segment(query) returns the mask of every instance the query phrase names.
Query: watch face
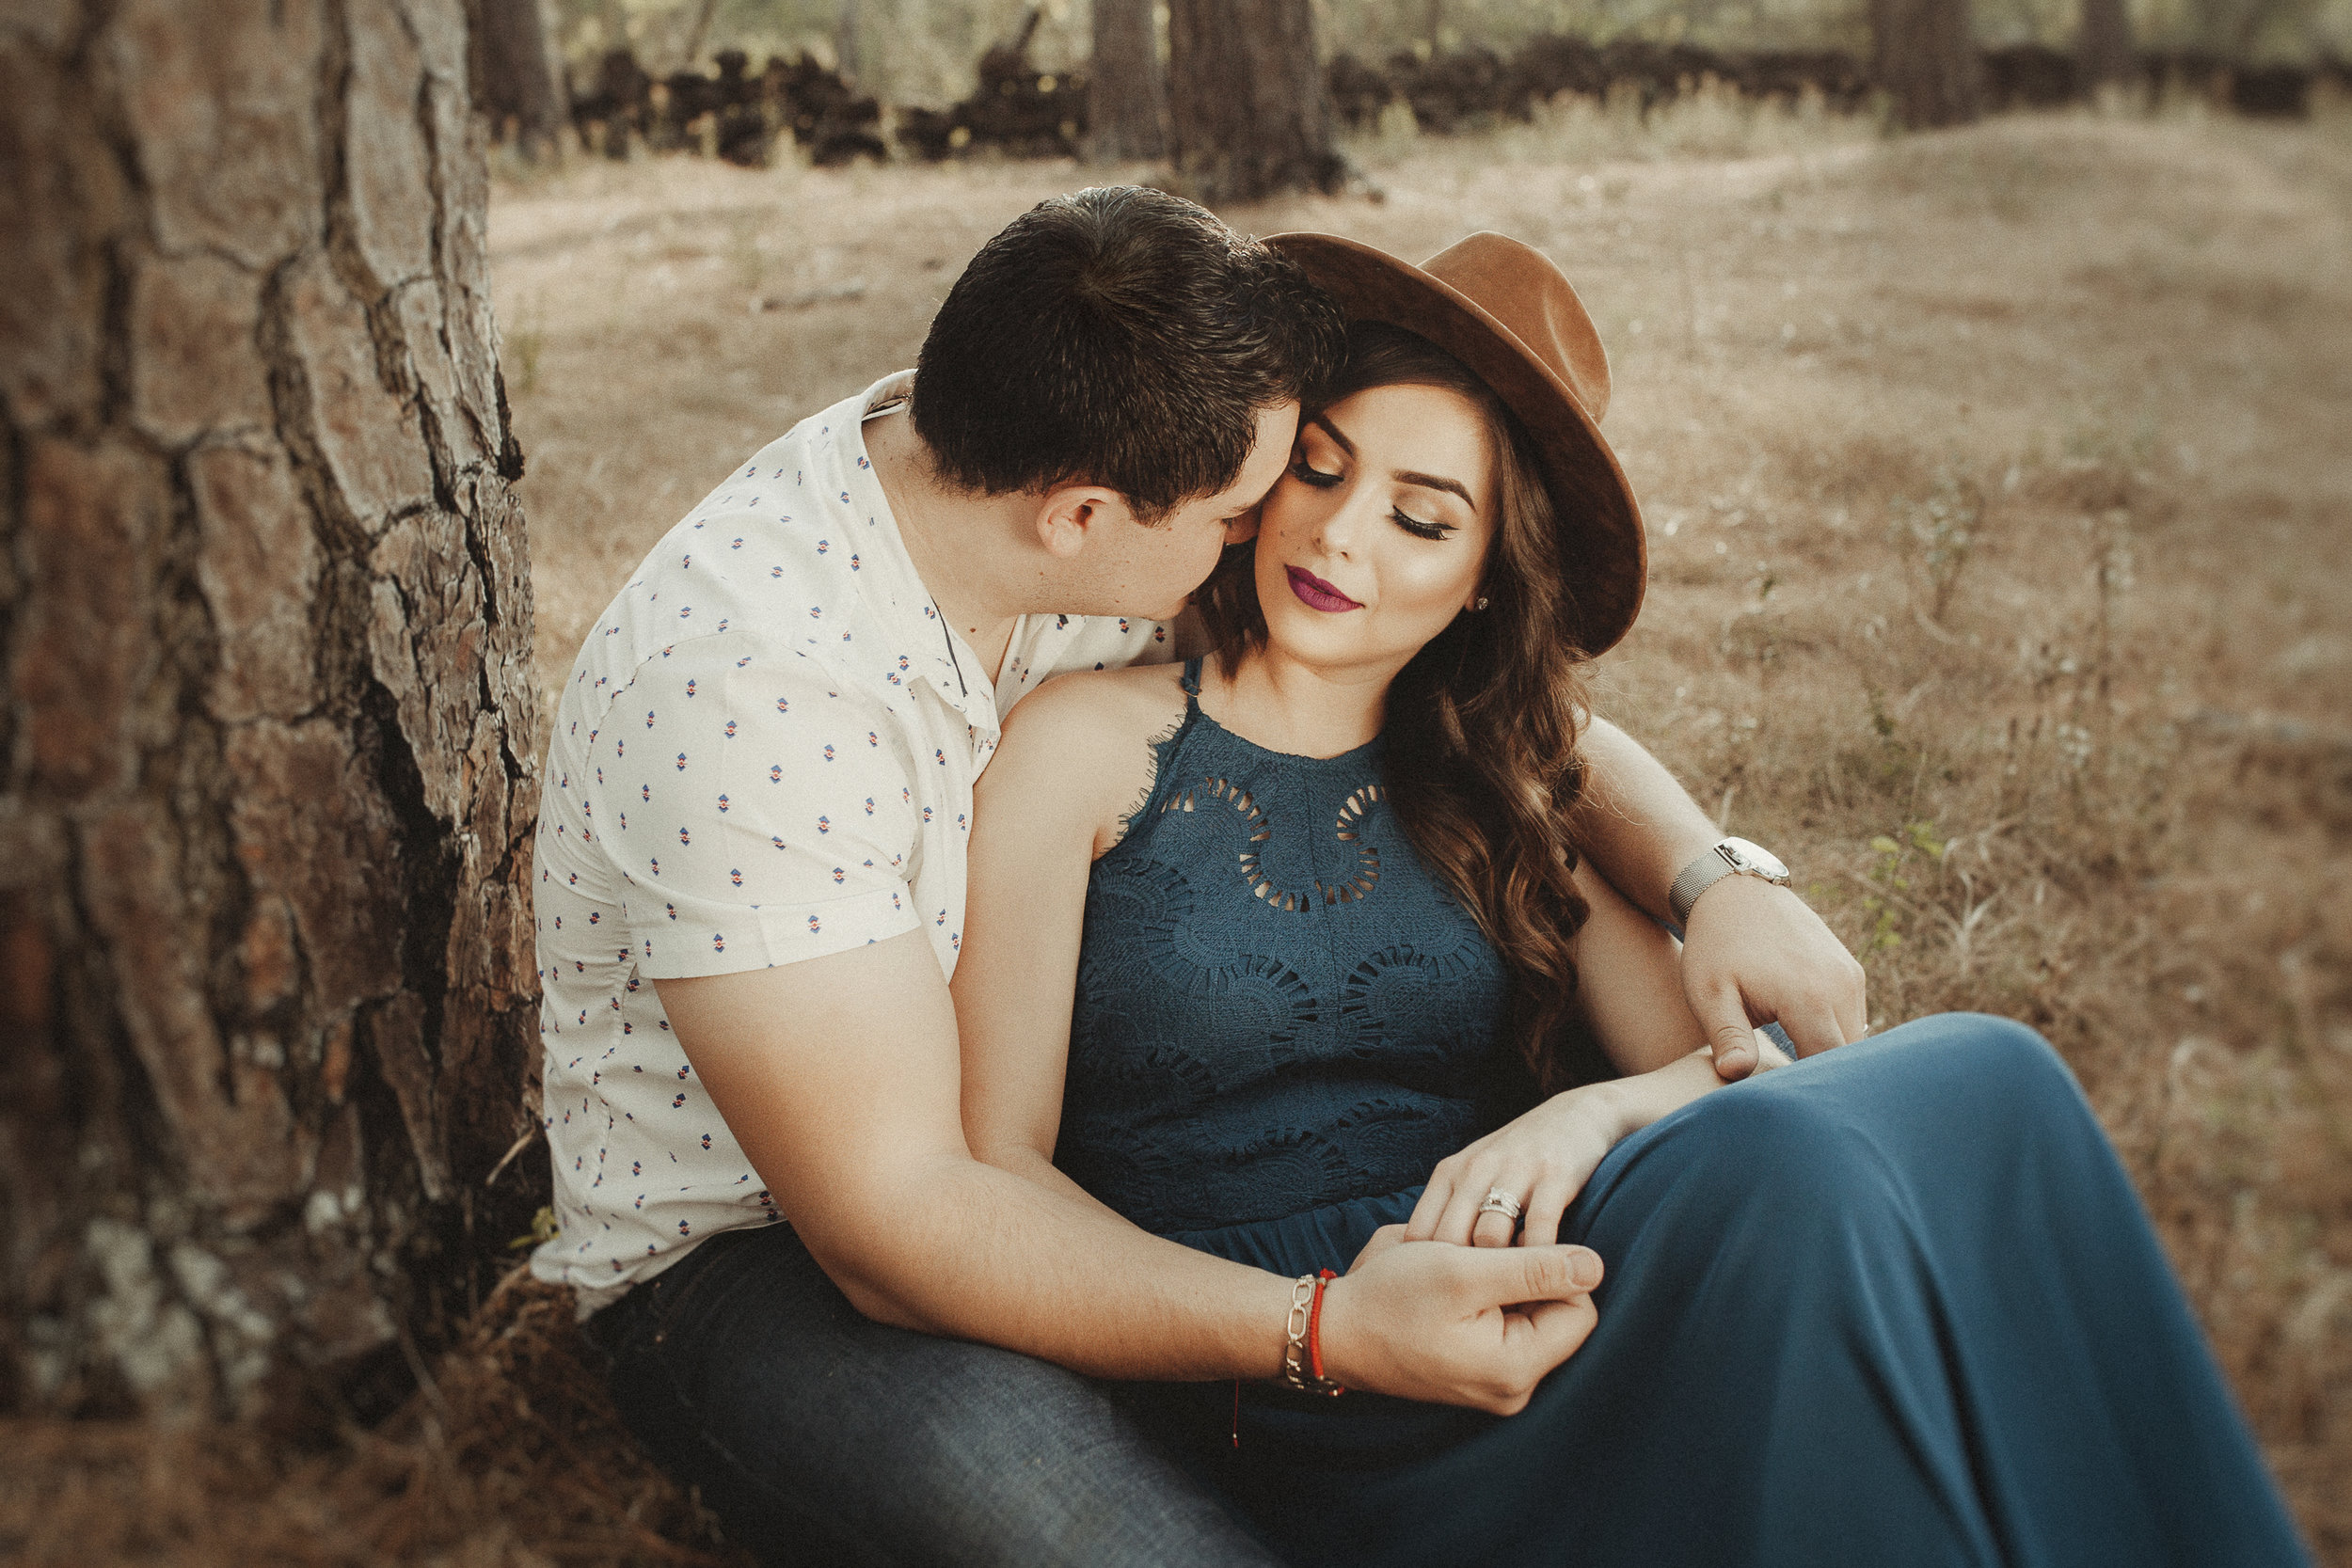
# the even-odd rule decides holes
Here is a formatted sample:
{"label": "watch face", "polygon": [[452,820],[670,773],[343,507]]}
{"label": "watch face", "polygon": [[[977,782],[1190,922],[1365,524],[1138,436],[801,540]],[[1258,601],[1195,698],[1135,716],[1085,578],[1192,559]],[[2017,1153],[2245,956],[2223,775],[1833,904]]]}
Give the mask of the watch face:
{"label": "watch face", "polygon": [[1723,847],[1729,850],[1741,869],[1754,871],[1775,882],[1786,882],[1790,876],[1787,866],[1770,851],[1750,841],[1737,838],[1724,840]]}

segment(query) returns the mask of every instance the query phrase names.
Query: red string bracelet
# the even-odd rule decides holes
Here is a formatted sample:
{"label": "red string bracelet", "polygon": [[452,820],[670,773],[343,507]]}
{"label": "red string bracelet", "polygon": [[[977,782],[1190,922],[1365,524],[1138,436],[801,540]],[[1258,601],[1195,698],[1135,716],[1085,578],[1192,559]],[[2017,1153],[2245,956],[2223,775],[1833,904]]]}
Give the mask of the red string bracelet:
{"label": "red string bracelet", "polygon": [[[1330,1383],[1325,1376],[1320,1351],[1320,1316],[1327,1283],[1338,1276],[1335,1271],[1327,1268],[1321,1271],[1316,1281],[1313,1301],[1310,1315],[1308,1337],[1309,1359],[1314,1378],[1318,1384]],[[1333,1397],[1346,1390],[1337,1384],[1330,1384],[1328,1391]]]}

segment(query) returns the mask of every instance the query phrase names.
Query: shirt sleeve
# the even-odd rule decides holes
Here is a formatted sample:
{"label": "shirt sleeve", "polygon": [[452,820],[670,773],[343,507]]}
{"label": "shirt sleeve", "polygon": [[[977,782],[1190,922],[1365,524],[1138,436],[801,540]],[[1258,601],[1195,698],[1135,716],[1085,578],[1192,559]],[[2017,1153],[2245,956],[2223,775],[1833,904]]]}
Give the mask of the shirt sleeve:
{"label": "shirt sleeve", "polygon": [[670,648],[641,665],[591,747],[593,813],[605,852],[623,880],[623,912],[638,969],[655,979],[729,974],[818,958],[920,928],[908,881],[921,829],[908,785],[912,766],[895,719],[839,681],[816,657],[722,634]]}

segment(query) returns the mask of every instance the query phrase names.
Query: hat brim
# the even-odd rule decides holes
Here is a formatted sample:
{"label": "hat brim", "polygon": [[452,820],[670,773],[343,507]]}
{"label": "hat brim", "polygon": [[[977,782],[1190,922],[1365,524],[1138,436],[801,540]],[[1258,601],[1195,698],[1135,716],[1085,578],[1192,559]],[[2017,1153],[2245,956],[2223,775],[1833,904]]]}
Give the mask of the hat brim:
{"label": "hat brim", "polygon": [[1516,334],[1470,297],[1422,269],[1370,245],[1330,234],[1300,231],[1269,236],[1264,243],[1293,259],[1356,320],[1381,321],[1419,334],[1461,360],[1518,416],[1533,439],[1555,511],[1572,625],[1565,629],[1586,655],[1598,655],[1621,641],[1637,617],[1646,588],[1646,546],[1638,504],[1615,455],[1567,383],[1536,356]]}

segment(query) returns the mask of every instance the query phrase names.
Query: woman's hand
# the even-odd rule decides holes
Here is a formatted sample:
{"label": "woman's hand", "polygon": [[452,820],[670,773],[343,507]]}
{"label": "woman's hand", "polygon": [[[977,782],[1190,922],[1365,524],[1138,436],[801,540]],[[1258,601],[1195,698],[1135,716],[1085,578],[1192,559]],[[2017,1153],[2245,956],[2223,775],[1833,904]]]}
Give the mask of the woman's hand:
{"label": "woman's hand", "polygon": [[[1500,1247],[1511,1245],[1516,1229],[1520,1245],[1552,1245],[1564,1214],[1614,1144],[1704,1093],[1724,1086],[1709,1050],[1702,1047],[1658,1069],[1576,1088],[1558,1095],[1438,1163],[1402,1234],[1404,1239]],[[1787,1058],[1760,1037],[1754,1041],[1758,1072],[1788,1065]],[[1518,1223],[1506,1213],[1480,1210],[1493,1193],[1522,1208]]]}
{"label": "woman's hand", "polygon": [[[1438,1163],[1403,1233],[1404,1239],[1500,1247],[1511,1245],[1516,1228],[1522,1245],[1553,1244],[1563,1214],[1611,1148],[1630,1131],[1621,1097],[1611,1093],[1613,1085],[1593,1085],[1563,1092]],[[1524,1210],[1518,1226],[1503,1213],[1479,1211],[1490,1192],[1499,1193]]]}

